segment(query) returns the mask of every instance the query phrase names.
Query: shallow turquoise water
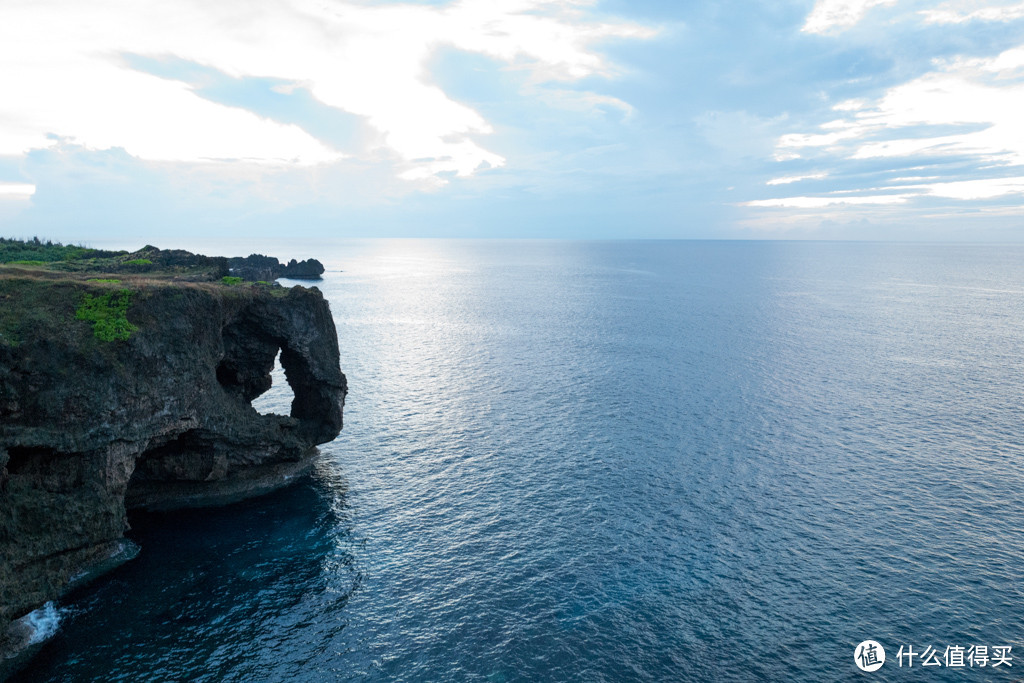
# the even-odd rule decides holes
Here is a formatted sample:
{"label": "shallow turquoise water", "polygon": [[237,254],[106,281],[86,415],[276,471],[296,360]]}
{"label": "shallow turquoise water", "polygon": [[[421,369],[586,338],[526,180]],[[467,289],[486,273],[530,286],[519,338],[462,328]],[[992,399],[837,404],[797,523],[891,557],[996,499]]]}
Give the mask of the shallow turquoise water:
{"label": "shallow turquoise water", "polygon": [[[321,287],[332,304],[350,388],[344,433],[323,450],[315,475],[288,490],[221,510],[135,518],[132,536],[142,547],[139,558],[63,603],[61,631],[19,680],[404,681],[861,680],[1015,680],[1024,656],[1024,248],[810,243],[396,241],[347,242],[314,254],[329,267]],[[898,647],[1013,646],[1014,669],[896,668]],[[890,659],[877,674],[863,674],[853,665],[854,646],[869,637],[884,645]],[[278,382],[263,405],[284,411],[290,395]]]}

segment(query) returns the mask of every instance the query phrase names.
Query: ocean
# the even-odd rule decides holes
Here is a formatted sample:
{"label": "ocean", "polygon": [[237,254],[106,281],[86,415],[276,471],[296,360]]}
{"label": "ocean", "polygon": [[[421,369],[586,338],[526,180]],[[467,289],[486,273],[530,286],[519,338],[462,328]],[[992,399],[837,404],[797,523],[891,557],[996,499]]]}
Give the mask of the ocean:
{"label": "ocean", "polygon": [[[60,630],[16,681],[531,681],[1015,680],[1024,660],[1024,247],[800,242],[365,240],[331,243],[293,256],[320,258],[328,270],[319,286],[331,303],[349,386],[342,436],[324,446],[314,474],[277,493],[229,507],[131,518],[139,557],[59,603]],[[878,642],[887,656],[881,671],[864,674],[854,659],[866,639]],[[259,408],[286,413],[291,394],[280,373]]]}

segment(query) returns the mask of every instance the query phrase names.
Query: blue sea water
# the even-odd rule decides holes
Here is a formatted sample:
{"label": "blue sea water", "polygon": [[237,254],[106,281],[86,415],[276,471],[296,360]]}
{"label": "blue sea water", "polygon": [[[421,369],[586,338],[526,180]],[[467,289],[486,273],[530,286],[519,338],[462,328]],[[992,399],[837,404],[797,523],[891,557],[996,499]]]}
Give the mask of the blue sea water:
{"label": "blue sea water", "polygon": [[[342,436],[324,447],[314,475],[287,489],[227,508],[134,518],[131,536],[142,548],[137,559],[61,603],[61,629],[19,681],[672,681],[1017,680],[1024,667],[1024,253],[1021,247],[749,242],[531,242],[382,240],[342,243],[317,250],[329,270],[320,286],[331,303],[350,387]],[[897,650],[975,646],[1011,646],[1013,668],[898,667]],[[880,672],[864,674],[854,664],[854,647],[869,637],[883,644],[888,657]],[[290,393],[278,381],[260,406],[286,412]]]}

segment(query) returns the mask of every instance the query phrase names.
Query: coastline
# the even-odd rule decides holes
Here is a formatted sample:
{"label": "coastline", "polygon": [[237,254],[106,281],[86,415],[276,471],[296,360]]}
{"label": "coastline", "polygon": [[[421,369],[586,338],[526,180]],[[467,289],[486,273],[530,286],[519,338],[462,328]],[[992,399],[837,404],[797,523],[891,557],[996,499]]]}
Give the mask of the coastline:
{"label": "coastline", "polygon": [[[323,266],[313,260],[283,265],[270,256],[229,259],[147,247],[137,252],[111,252],[8,240],[3,245],[8,255],[19,248],[41,258],[0,265],[0,297],[8,303],[0,312],[0,600],[0,680],[22,666],[55,629],[60,617],[54,601],[136,556],[139,547],[125,538],[128,509],[158,511],[226,505],[284,487],[312,468],[317,448],[340,434],[347,381],[340,368],[337,338],[328,304],[318,289],[246,279],[284,274],[318,279]],[[272,386],[270,373],[279,354],[295,397],[288,415],[258,413],[251,402]]]}
{"label": "coastline", "polygon": [[58,596],[25,615],[11,622],[0,638],[0,681],[5,680],[26,665],[59,630],[61,617],[57,602],[64,597],[109,573],[137,556],[141,548],[129,539],[124,538],[110,543],[105,549],[107,553],[82,564],[61,591]]}

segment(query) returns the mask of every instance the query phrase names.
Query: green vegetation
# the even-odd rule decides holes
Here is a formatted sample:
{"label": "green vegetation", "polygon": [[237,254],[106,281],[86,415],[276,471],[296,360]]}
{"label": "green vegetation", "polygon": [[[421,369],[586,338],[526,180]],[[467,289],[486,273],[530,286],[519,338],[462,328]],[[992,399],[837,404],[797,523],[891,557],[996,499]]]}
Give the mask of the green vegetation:
{"label": "green vegetation", "polygon": [[115,274],[145,274],[149,276],[181,278],[190,281],[216,281],[228,273],[227,258],[208,257],[179,250],[161,250],[148,245],[135,252],[98,250],[79,246],[68,246],[35,238],[28,241],[0,238],[0,269],[7,265],[30,266],[44,271],[64,273]]}
{"label": "green vegetation", "polygon": [[94,337],[103,341],[127,340],[137,327],[128,321],[126,316],[127,310],[131,303],[133,292],[127,289],[121,289],[100,295],[85,294],[76,311],[76,319],[93,322]]}
{"label": "green vegetation", "polygon": [[44,242],[37,237],[31,240],[25,241],[4,238],[0,238],[0,263],[20,263],[26,265],[36,265],[87,258],[91,256],[109,253],[74,245],[63,245],[48,240]]}
{"label": "green vegetation", "polygon": [[[261,297],[286,297],[291,290],[273,282],[251,282],[242,277],[229,275],[228,258],[203,256],[180,250],[161,250],[148,245],[137,251],[104,251],[34,239],[27,241],[0,237],[0,351],[28,345],[47,344],[54,348],[74,348],[85,343],[114,358],[124,351],[117,345],[106,342],[132,339],[137,331],[160,321],[148,303],[156,293],[169,289],[185,294],[195,290],[214,293],[233,306]],[[90,322],[88,327],[76,321]]]}

